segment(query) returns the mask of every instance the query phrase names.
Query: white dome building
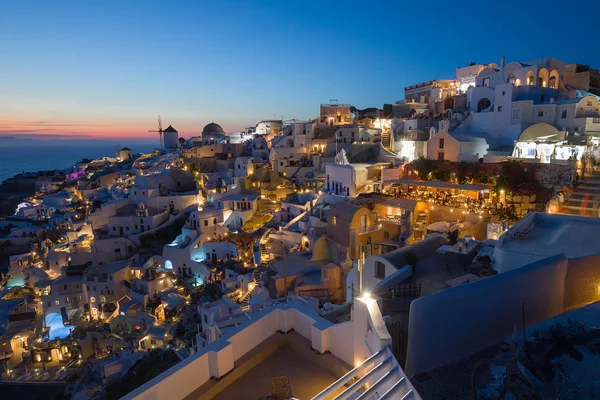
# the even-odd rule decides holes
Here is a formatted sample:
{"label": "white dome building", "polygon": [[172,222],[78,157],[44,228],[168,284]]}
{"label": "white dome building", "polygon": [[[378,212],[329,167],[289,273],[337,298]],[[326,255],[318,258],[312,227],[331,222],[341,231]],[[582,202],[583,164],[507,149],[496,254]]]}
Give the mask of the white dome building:
{"label": "white dome building", "polygon": [[221,142],[227,137],[222,127],[218,124],[211,122],[204,127],[202,133],[202,141],[204,145],[216,144]]}

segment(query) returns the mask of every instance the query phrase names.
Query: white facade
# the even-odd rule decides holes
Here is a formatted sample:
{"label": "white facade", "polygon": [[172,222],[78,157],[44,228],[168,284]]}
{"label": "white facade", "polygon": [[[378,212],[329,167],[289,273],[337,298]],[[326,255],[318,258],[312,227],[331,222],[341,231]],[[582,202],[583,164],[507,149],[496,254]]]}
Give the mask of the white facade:
{"label": "white facade", "polygon": [[301,165],[301,161],[306,157],[306,148],[283,147],[281,148],[272,148],[269,154],[269,160],[274,172],[277,173],[283,173],[287,167],[298,167]]}
{"label": "white facade", "polygon": [[110,217],[108,221],[108,234],[115,236],[127,236],[153,230],[155,229],[164,223],[169,220],[169,213],[167,210],[159,212],[155,209],[149,209],[141,202],[135,209],[119,212],[114,216]]}
{"label": "white facade", "polygon": [[[277,305],[260,312],[252,319],[231,330],[218,341],[205,347],[185,361],[178,364],[125,396],[125,400],[152,398],[185,398],[212,377],[222,377],[234,368],[234,363],[261,343],[270,338],[276,331],[287,332],[293,329],[311,342],[310,347],[318,353],[328,352],[352,366],[356,366],[355,370],[330,386],[322,388],[322,392],[314,398],[319,400],[327,398],[341,399],[357,396],[358,386],[348,387],[354,376],[364,376],[363,383],[367,382],[369,389],[365,393],[369,396],[390,391],[390,398],[401,398],[406,395],[417,400],[421,399],[387,348],[392,343],[376,300],[368,298],[360,298],[354,302],[352,320],[341,324],[333,324],[297,303],[303,300],[294,300],[288,305]],[[383,362],[382,366],[373,371],[365,373],[369,365],[377,365]]]}
{"label": "white facade", "polygon": [[239,177],[246,177],[252,175],[254,171],[254,163],[252,157],[239,157],[235,159],[234,168],[234,176]]}
{"label": "white facade", "polygon": [[431,159],[444,160],[455,162],[464,161],[476,162],[486,154],[489,147],[485,139],[471,136],[451,135],[448,132],[440,131],[427,141],[427,158]]}
{"label": "white facade", "polygon": [[179,147],[178,136],[178,132],[171,126],[168,127],[168,128],[163,131],[164,148],[169,149],[175,149]]}

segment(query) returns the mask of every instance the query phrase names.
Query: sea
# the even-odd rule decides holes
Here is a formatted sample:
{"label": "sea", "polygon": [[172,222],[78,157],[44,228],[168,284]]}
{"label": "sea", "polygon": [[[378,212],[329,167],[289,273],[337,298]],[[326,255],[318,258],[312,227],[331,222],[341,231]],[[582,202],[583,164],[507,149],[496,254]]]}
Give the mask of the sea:
{"label": "sea", "polygon": [[137,140],[102,140],[62,139],[55,140],[39,139],[25,139],[9,137],[0,137],[0,183],[6,179],[23,172],[36,172],[42,170],[67,169],[85,158],[96,159],[104,156],[115,157],[118,149],[124,147],[130,148],[134,154],[148,152],[159,146],[158,140],[143,139]]}

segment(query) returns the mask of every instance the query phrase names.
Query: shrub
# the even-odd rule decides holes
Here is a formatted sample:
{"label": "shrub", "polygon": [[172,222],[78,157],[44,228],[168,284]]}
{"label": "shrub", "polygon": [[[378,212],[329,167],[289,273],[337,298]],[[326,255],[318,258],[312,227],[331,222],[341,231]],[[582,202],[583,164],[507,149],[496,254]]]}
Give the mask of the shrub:
{"label": "shrub", "polygon": [[455,230],[453,231],[448,231],[446,235],[448,241],[450,245],[454,245],[458,242],[459,234],[459,230]]}

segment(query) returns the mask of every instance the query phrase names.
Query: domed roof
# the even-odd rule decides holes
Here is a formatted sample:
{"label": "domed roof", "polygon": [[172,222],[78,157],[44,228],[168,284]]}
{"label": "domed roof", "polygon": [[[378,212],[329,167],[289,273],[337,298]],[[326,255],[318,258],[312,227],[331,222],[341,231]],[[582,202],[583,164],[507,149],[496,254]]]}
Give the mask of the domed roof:
{"label": "domed roof", "polygon": [[519,137],[518,142],[530,141],[559,141],[564,140],[564,132],[560,131],[553,126],[549,124],[545,123],[539,123],[532,125],[524,130]]}
{"label": "domed roof", "polygon": [[223,133],[224,135],[224,131],[223,129],[220,125],[213,122],[212,122],[208,124],[203,128],[203,133]]}

